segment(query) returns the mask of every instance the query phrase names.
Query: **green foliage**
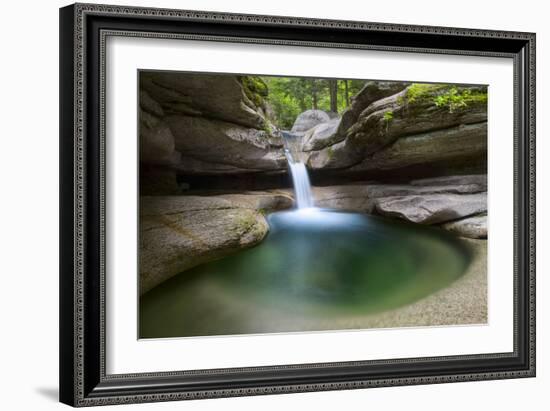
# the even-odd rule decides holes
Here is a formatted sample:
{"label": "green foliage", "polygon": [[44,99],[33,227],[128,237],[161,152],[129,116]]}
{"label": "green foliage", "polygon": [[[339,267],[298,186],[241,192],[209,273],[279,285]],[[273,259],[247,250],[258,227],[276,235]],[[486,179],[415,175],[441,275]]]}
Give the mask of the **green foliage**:
{"label": "green foliage", "polygon": [[438,107],[443,107],[448,109],[450,113],[452,113],[459,109],[467,107],[471,103],[487,103],[487,93],[480,91],[472,91],[472,89],[465,89],[459,90],[457,87],[453,86],[444,93],[434,97],[434,104]]}
{"label": "green foliage", "polygon": [[[299,114],[309,109],[318,109],[326,111],[330,110],[330,103],[329,80],[318,78],[280,77],[267,77],[260,77],[267,86],[268,91],[265,100],[267,100],[273,109],[275,117],[274,121],[279,128],[286,129],[290,129]],[[363,86],[366,81],[360,80],[337,80],[337,107],[339,113],[343,112],[348,106],[352,96],[356,94]],[[346,84],[347,86],[347,100],[346,97]]]}
{"label": "green foliage", "polygon": [[386,132],[388,132],[390,122],[393,120],[394,116],[394,115],[393,111],[390,110],[383,113],[383,119],[385,123]]}
{"label": "green foliage", "polygon": [[307,91],[304,83],[300,81],[306,79],[279,77],[263,77],[264,82],[267,84],[268,92],[267,100],[270,104],[274,112],[274,121],[279,128],[287,129],[291,128],[297,116],[307,108]]}

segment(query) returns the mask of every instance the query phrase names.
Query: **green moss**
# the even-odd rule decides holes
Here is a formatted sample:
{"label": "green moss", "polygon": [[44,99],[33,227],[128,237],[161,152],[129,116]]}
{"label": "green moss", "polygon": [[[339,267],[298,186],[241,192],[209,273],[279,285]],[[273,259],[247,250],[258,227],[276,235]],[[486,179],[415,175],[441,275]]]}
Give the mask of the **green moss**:
{"label": "green moss", "polygon": [[472,89],[468,88],[464,89],[460,89],[455,86],[452,86],[445,92],[434,97],[434,104],[438,107],[447,108],[450,113],[452,113],[456,111],[467,107],[474,104],[487,104],[487,94],[486,90],[480,89]]}
{"label": "green moss", "polygon": [[383,116],[383,121],[384,119],[385,125],[386,133],[388,132],[390,123],[393,119],[394,118],[394,114],[393,111],[389,110],[390,111],[386,111]]}
{"label": "green moss", "polygon": [[235,224],[234,228],[236,232],[240,234],[245,233],[249,231],[255,227],[256,223],[256,218],[252,215],[247,213],[242,215],[241,215],[235,220]]}
{"label": "green moss", "polygon": [[243,85],[243,89],[247,97],[258,107],[264,107],[265,103],[264,98],[268,96],[268,88],[266,84],[260,77],[256,76],[240,76],[239,79],[242,85]]}
{"label": "green moss", "polygon": [[329,160],[333,158],[334,154],[334,150],[332,146],[329,146],[327,149],[327,156]]}
{"label": "green moss", "polygon": [[273,135],[274,131],[272,124],[268,121],[264,121],[263,130],[269,135]]}
{"label": "green moss", "polygon": [[253,92],[257,93],[263,97],[267,97],[268,95],[268,87],[267,85],[261,77],[255,76],[248,76],[246,77],[248,85],[248,86]]}
{"label": "green moss", "polygon": [[452,113],[458,110],[467,108],[472,105],[487,103],[487,88],[475,88],[441,84],[434,84],[414,83],[407,89],[405,105],[412,105],[431,103],[440,108],[444,108]]}
{"label": "green moss", "polygon": [[406,95],[407,103],[410,104],[424,100],[429,99],[435,93],[445,87],[445,85],[437,84],[413,83],[407,90]]}

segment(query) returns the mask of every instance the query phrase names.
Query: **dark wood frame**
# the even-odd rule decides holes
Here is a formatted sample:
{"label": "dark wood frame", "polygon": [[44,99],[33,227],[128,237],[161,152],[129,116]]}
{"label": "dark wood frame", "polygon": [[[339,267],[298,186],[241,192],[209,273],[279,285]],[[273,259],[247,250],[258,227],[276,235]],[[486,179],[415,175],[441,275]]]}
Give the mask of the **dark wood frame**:
{"label": "dark wood frame", "polygon": [[[76,4],[60,9],[60,388],[60,401],[72,405],[79,406],[341,389],[526,377],[535,376],[535,35],[530,33],[340,21],[82,4]],[[127,375],[109,375],[105,373],[104,239],[105,225],[104,194],[104,86],[105,37],[111,35],[178,38],[323,47],[354,48],[446,54],[476,55],[511,58],[514,62],[514,194],[514,352],[398,360],[381,360],[338,363],[291,365],[198,371],[181,371]]]}

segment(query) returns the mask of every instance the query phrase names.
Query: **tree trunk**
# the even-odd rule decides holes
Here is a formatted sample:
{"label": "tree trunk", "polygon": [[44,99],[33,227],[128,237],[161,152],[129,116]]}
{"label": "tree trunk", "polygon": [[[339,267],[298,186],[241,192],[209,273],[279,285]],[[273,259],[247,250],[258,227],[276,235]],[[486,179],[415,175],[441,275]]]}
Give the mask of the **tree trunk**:
{"label": "tree trunk", "polygon": [[335,79],[330,79],[329,81],[330,101],[330,111],[333,112],[337,113],[338,111],[337,93],[338,91],[337,80]]}
{"label": "tree trunk", "polygon": [[349,107],[349,93],[348,80],[344,80],[345,92],[345,102],[346,108]]}
{"label": "tree trunk", "polygon": [[318,107],[317,87],[315,80],[312,80],[311,88],[312,96],[312,103],[313,107],[312,108],[316,110]]}

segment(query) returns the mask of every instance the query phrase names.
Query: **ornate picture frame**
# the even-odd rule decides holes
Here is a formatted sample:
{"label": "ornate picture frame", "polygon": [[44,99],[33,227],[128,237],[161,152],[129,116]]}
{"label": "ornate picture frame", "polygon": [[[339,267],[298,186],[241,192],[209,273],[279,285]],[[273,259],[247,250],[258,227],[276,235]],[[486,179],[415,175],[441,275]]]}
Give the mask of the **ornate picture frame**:
{"label": "ornate picture frame", "polygon": [[[84,4],[76,4],[60,9],[60,236],[60,401],[73,406],[84,406],[346,389],[529,377],[535,376],[535,34],[529,33],[298,18]],[[479,56],[512,60],[514,75],[514,222],[514,241],[513,351],[462,355],[349,361],[208,369],[192,369],[124,374],[107,374],[106,369],[106,254],[105,235],[108,228],[105,206],[106,111],[105,107],[106,75],[106,39],[111,36],[203,41],[365,50],[456,56]]]}

